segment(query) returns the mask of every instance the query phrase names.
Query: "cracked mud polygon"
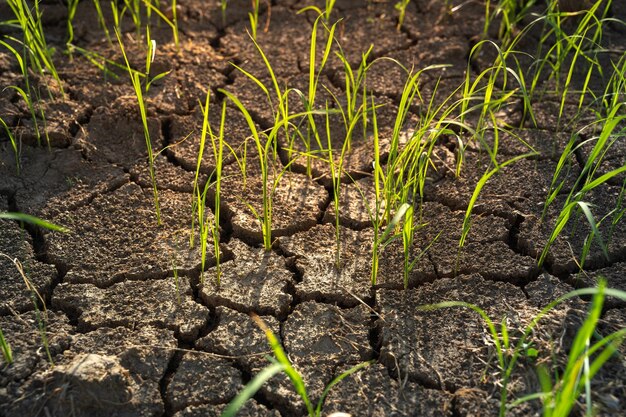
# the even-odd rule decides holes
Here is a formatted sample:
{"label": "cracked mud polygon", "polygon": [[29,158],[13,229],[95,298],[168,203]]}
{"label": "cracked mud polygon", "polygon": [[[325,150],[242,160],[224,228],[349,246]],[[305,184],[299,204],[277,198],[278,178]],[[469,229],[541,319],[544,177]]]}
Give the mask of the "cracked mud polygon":
{"label": "cracked mud polygon", "polygon": [[[423,122],[431,100],[460,99],[467,71],[475,78],[493,62],[495,52],[487,48],[467,62],[484,29],[485,1],[410,1],[401,28],[394,1],[336,1],[328,26],[338,20],[334,37],[355,72],[367,51],[366,102],[356,93],[357,106],[376,104],[377,133],[370,122],[354,127],[354,143],[344,148],[345,118],[334,99],[346,106],[346,70],[334,51],[320,74],[314,119],[333,137],[311,147],[280,132],[265,149],[275,157],[267,168],[272,200],[272,239],[269,250],[263,249],[261,168],[248,121],[220,89],[239,97],[257,131],[269,132],[278,113],[273,83],[264,62],[250,37],[249,0],[230,0],[223,15],[218,1],[179,0],[177,10],[180,44],[176,49],[170,27],[154,16],[150,35],[158,44],[151,73],[170,72],[152,85],[146,95],[146,126],[152,141],[162,224],[157,225],[142,119],[118,44],[108,42],[92,1],[79,1],[74,20],[74,45],[118,64],[105,73],[79,53],[65,54],[67,6],[58,1],[41,1],[42,23],[67,97],[42,95],[40,105],[47,122],[38,124],[12,85],[24,85],[17,64],[8,50],[0,48],[0,115],[19,143],[15,153],[6,134],[0,135],[0,212],[23,212],[69,228],[67,233],[49,231],[34,225],[0,219],[0,328],[13,353],[13,363],[0,362],[0,416],[218,416],[243,388],[270,363],[271,350],[264,334],[249,315],[257,314],[280,340],[293,366],[301,375],[314,405],[332,380],[358,364],[373,362],[335,385],[324,399],[322,416],[341,411],[356,416],[498,416],[502,375],[485,321],[471,309],[419,310],[418,306],[453,300],[479,305],[496,324],[506,323],[514,341],[544,306],[573,289],[594,286],[603,276],[612,288],[625,290],[626,224],[623,219],[624,174],[612,177],[587,195],[607,245],[605,253],[582,214],[570,222],[538,263],[569,190],[575,187],[601,127],[588,128],[593,114],[580,112],[577,100],[550,96],[532,103],[532,121],[517,94],[489,121],[512,129],[497,133],[487,128],[479,142],[457,125],[449,125],[433,146],[423,193],[415,202],[413,246],[408,249],[415,262],[406,276],[401,238],[380,247],[377,283],[371,281],[373,243],[376,238],[372,220],[389,206],[376,204],[374,136],[378,141],[382,166],[393,156],[391,141],[408,71],[434,66],[420,77],[420,95],[409,109],[400,144],[410,146],[411,126]],[[280,88],[292,88],[289,111],[307,112],[299,98],[308,92],[311,33],[317,13],[301,8],[325,3],[312,0],[260,1],[257,41],[271,63]],[[551,310],[532,333],[538,356],[522,356],[507,384],[509,402],[541,390],[536,364],[566,354],[591,299],[576,297]],[[302,416],[308,413],[288,378],[280,373],[260,388],[238,413],[243,416]],[[626,416],[626,372],[623,346],[590,383],[595,411],[602,416]],[[203,270],[198,222],[214,221],[216,157],[210,139],[218,136],[223,102],[226,118],[218,249],[209,241]],[[119,25],[132,67],[145,67],[146,43],[127,13]],[[608,296],[598,330],[603,336],[626,326],[626,301]],[[606,27],[601,41],[604,63],[624,56],[626,32],[615,23]],[[493,149],[500,163],[519,156],[488,179],[473,205],[469,235],[460,248],[466,210],[478,183],[493,166]],[[600,176],[624,165],[624,134],[620,135],[594,175]],[[509,416],[540,415],[542,404],[536,399],[506,410]],[[206,92],[211,95],[208,119],[213,127],[199,162]],[[206,209],[200,220],[193,210],[195,181],[206,191]],[[561,188],[546,211],[543,207],[559,166]],[[612,17],[626,21],[625,4],[613,2]],[[35,74],[30,81],[43,92],[52,80]],[[604,87],[607,77],[593,72],[587,84]],[[555,80],[538,78],[538,88],[553,93]],[[577,134],[575,152],[560,158],[572,135]],[[534,51],[532,32],[518,48]],[[0,26],[0,35],[16,37],[15,27]],[[0,21],[12,17],[8,4],[1,4]],[[497,20],[485,35],[497,42]],[[269,88],[268,94],[235,64]],[[319,21],[318,50],[326,43]],[[110,24],[113,15],[106,5],[102,16]],[[50,140],[38,144],[36,127]],[[584,404],[576,404],[572,415],[584,414]],[[333,186],[342,181],[336,205]],[[520,54],[522,65],[531,56]]]}

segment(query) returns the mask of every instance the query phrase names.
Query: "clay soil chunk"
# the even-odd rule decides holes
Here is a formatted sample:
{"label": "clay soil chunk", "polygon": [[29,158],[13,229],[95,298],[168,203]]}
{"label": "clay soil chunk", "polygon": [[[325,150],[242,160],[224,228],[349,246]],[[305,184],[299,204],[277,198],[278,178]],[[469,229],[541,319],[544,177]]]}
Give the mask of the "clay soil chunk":
{"label": "clay soil chunk", "polygon": [[218,285],[215,279],[217,272],[216,268],[211,268],[204,273],[205,280],[200,289],[200,296],[208,306],[225,306],[238,311],[248,313],[253,312],[263,315],[273,315],[279,317],[285,317],[292,300],[289,288],[293,285],[292,274],[286,267],[284,258],[272,252],[266,252],[261,248],[252,248],[238,240],[234,239],[227,245],[233,254],[233,259],[221,264],[221,281]]}
{"label": "clay soil chunk", "polygon": [[[131,96],[121,96],[109,107],[102,107],[95,110],[88,124],[79,133],[76,139],[77,145],[88,159],[101,162],[107,162],[129,168],[141,160],[145,161],[147,157],[146,141],[136,99]],[[163,141],[160,120],[154,117],[148,117],[147,123],[152,146],[157,149]]]}
{"label": "clay soil chunk", "polygon": [[[376,197],[374,187],[374,181],[372,177],[367,177],[351,183],[340,184],[339,207],[339,225],[353,229],[363,229],[367,227],[372,227],[376,217]],[[324,215],[324,222],[334,224],[336,220],[335,201],[332,200]],[[384,200],[379,203],[379,211],[378,215],[381,220],[385,210]]]}
{"label": "clay soil chunk", "polygon": [[[119,328],[104,328],[85,334],[77,334],[71,337],[71,346],[67,347],[63,355],[55,358],[56,367],[36,373],[27,382],[24,389],[33,395],[21,397],[15,404],[12,416],[38,415],[36,411],[46,407],[50,415],[59,416],[66,415],[87,416],[110,416],[113,409],[118,416],[159,416],[164,412],[164,406],[159,391],[159,381],[164,376],[168,363],[173,355],[176,342],[171,331],[147,327],[135,330]],[[104,401],[113,398],[123,398],[124,401]],[[103,401],[94,401],[95,397]]]}
{"label": "clay soil chunk", "polygon": [[[264,356],[271,354],[271,349],[264,333],[254,321],[247,315],[226,307],[219,307],[215,309],[218,319],[218,324],[209,334],[196,341],[196,348],[219,355],[232,357],[248,371],[261,369],[270,364]],[[261,320],[271,329],[276,336],[280,337],[280,326],[278,320],[271,316],[261,316]]]}
{"label": "clay soil chunk", "polygon": [[[19,227],[17,223],[6,220],[0,220],[0,277],[0,314],[7,314],[11,311],[23,312],[34,308],[32,296],[37,296],[28,289],[29,285],[44,298],[49,294],[51,285],[58,275],[54,266],[49,265],[38,262],[35,258],[30,236],[27,232]],[[23,269],[25,276],[21,275],[13,260],[17,260]],[[5,211],[0,204],[0,212]]]}
{"label": "clay soil chunk", "polygon": [[109,164],[105,162],[89,161],[84,158],[79,150],[71,148],[67,149],[59,149],[33,148],[25,146],[21,149],[19,173],[15,164],[14,155],[4,152],[0,158],[0,190],[10,195],[14,194],[18,211],[45,218],[55,212],[74,209],[79,206],[86,204],[97,195],[115,188],[128,181],[128,177],[121,168]]}
{"label": "clay soil chunk", "polygon": [[[18,417],[32,414],[24,414],[19,411],[23,405],[24,398],[30,395],[26,382],[32,374],[41,373],[50,367],[40,331],[41,316],[32,311],[27,313],[16,315],[0,316],[0,328],[13,353],[13,363],[8,365],[4,361],[0,361],[0,415]],[[58,363],[60,354],[70,347],[72,329],[65,315],[49,311],[45,323],[47,332],[48,344],[53,360]]]}
{"label": "clay soil chunk", "polygon": [[[138,388],[127,369],[121,366],[117,357],[90,353],[77,355],[71,362],[59,365],[51,370],[45,379],[47,393],[48,397],[42,405],[52,415],[66,415],[103,417],[108,416],[112,412],[120,416],[144,415],[132,401],[134,393]],[[33,413],[36,409],[31,409]]]}
{"label": "clay soil chunk", "polygon": [[284,324],[283,334],[285,347],[289,353],[295,365],[302,368],[311,367],[313,362],[321,367],[329,370],[342,365],[353,365],[370,359],[373,354],[369,341],[370,310],[362,305],[349,309],[342,309],[336,306],[308,301],[297,306]]}
{"label": "clay soil chunk", "polygon": [[391,290],[378,290],[377,303],[380,307],[381,362],[394,373],[429,386],[455,390],[462,387],[477,387],[486,382],[493,384],[497,382],[497,363],[492,351],[492,345],[484,338],[485,324],[478,314],[467,308],[456,307],[426,312],[417,310],[417,306],[445,301],[466,301],[483,308],[494,322],[500,322],[504,315],[516,319],[523,312],[526,297],[521,290],[507,283],[489,282],[476,274],[452,279],[444,278],[416,289],[403,292]]}
{"label": "clay soil chunk", "polygon": [[452,396],[446,392],[425,388],[411,382],[400,383],[397,379],[391,378],[383,365],[375,364],[359,371],[344,379],[330,391],[323,409],[326,416],[334,412],[344,412],[354,416],[370,416],[374,417],[395,416],[422,416],[426,417],[453,416]]}
{"label": "clay soil chunk", "polygon": [[130,328],[149,326],[163,327],[176,332],[183,339],[189,341],[194,340],[208,319],[208,309],[193,301],[191,288],[187,279],[179,277],[177,283],[173,277],[165,280],[137,281],[127,281],[113,285],[103,290],[91,284],[77,284],[63,283],[56,288],[52,301],[53,307],[62,309],[77,319],[79,331],[88,331],[102,327],[111,327],[124,326]]}
{"label": "clay soil chunk", "polygon": [[[159,154],[154,161],[154,172],[157,186],[159,190],[166,189],[179,192],[188,193],[193,193],[193,187],[195,174],[169,162],[163,154]],[[144,189],[152,189],[153,185],[151,177],[149,164],[147,160],[139,162],[132,167],[129,172],[132,179]],[[206,175],[200,174],[198,180],[201,185],[206,179]]]}
{"label": "clay soil chunk", "polygon": [[464,211],[456,211],[437,203],[426,202],[421,207],[422,216],[421,221],[422,227],[418,227],[415,233],[416,248],[428,248],[427,254],[439,277],[451,277],[465,274],[480,273],[484,278],[514,282],[525,281],[536,275],[536,263],[533,258],[516,253],[508,245],[511,223],[504,218],[490,214],[476,215],[472,216],[471,227],[464,246],[459,249],[459,242],[463,228]]}
{"label": "clay soil chunk", "polygon": [[175,267],[181,275],[199,268],[200,260],[199,245],[189,249],[191,195],[161,189],[159,196],[162,225],[157,226],[152,191],[141,188],[135,184],[129,183],[114,191],[97,196],[88,204],[73,211],[62,212],[48,219],[71,229],[67,234],[48,234],[48,255],[54,263],[64,264],[69,269],[64,282],[89,283],[102,287],[127,279],[165,278]]}
{"label": "clay soil chunk", "polygon": [[[36,122],[31,118],[21,120],[22,124],[15,129],[14,135],[20,138],[23,143],[31,146],[44,145],[64,148],[69,146],[73,142],[74,134],[79,130],[79,124],[83,123],[88,119],[91,112],[90,106],[67,99],[65,100],[58,100],[41,102],[42,107],[41,111],[45,114],[45,120],[37,118]],[[27,109],[24,109],[25,114],[29,114]],[[38,133],[41,137],[36,137]]]}
{"label": "clay soil chunk", "polygon": [[173,411],[178,411],[189,406],[196,406],[204,404],[223,404],[229,402],[243,387],[240,371],[235,368],[226,360],[212,357],[208,354],[199,352],[187,352],[183,357],[175,373],[166,390],[166,400]]}
{"label": "clay soil chunk", "polygon": [[[256,40],[260,48],[268,58],[274,73],[281,80],[286,77],[300,74],[299,56],[308,54],[309,48],[311,26],[305,16],[296,14],[292,11],[279,5],[271,7],[271,14],[267,22],[268,16],[260,16],[260,25],[269,24],[268,31],[258,30]],[[239,66],[257,78],[265,77],[269,72],[259,52],[248,34],[250,25],[245,21],[246,25],[238,24],[228,29],[222,39],[224,49],[228,52],[235,53],[243,61]],[[231,74],[234,78],[247,77],[235,68]],[[269,82],[265,86],[271,90],[273,85]],[[265,102],[266,96],[260,96]],[[303,45],[308,45],[304,49]]]}
{"label": "clay soil chunk", "polygon": [[295,265],[302,279],[296,284],[296,295],[303,300],[313,300],[338,303],[345,306],[356,306],[359,302],[351,293],[362,300],[371,299],[370,277],[371,273],[371,244],[373,237],[373,231],[369,229],[357,232],[340,226],[340,268],[336,269],[336,237],[334,225],[323,224],[306,231],[288,237],[280,238],[279,243],[280,247],[288,256],[295,256]]}

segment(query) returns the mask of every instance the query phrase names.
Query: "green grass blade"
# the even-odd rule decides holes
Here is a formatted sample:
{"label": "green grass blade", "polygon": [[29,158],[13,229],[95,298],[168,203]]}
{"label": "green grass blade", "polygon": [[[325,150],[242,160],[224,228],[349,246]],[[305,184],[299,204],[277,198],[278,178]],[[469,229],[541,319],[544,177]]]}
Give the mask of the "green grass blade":
{"label": "green grass blade", "polygon": [[314,410],[307,395],[305,386],[301,376],[293,367],[282,347],[278,339],[267,325],[256,315],[252,315],[252,318],[256,323],[264,332],[272,350],[274,353],[279,364],[283,366],[285,372],[292,382],[293,386],[304,402],[308,413],[310,416],[314,416]]}
{"label": "green grass blade", "polygon": [[469,203],[464,217],[462,233],[459,244],[460,248],[464,246],[468,234],[470,230],[471,216],[473,208],[482,189],[490,178],[502,168],[519,160],[536,155],[536,152],[532,152],[516,156],[508,160],[484,174],[477,183]]}
{"label": "green grass blade", "polygon": [[358,364],[334,378],[325,388],[322,394],[315,410],[315,416],[320,416],[323,403],[326,397],[332,388],[340,382],[347,377],[372,364],[376,362],[373,360]]}
{"label": "green grass blade", "polygon": [[10,364],[13,363],[13,356],[12,351],[8,342],[5,340],[4,335],[1,328],[0,329],[0,350],[2,351],[2,355],[6,364]]}
{"label": "green grass blade", "polygon": [[234,417],[243,406],[247,400],[254,396],[255,393],[260,389],[262,385],[277,374],[285,370],[285,366],[280,363],[274,363],[265,368],[254,377],[234,399],[233,399],[222,413],[220,417]]}
{"label": "green grass blade", "polygon": [[11,220],[15,220],[32,224],[49,230],[61,232],[65,233],[70,231],[66,228],[27,214],[14,212],[0,212],[0,218],[5,219]]}

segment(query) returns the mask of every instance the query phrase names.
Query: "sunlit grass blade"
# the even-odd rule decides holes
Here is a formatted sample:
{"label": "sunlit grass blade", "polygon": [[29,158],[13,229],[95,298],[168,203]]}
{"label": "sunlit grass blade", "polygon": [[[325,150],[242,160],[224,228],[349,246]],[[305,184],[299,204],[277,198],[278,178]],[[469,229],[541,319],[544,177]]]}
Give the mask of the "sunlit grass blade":
{"label": "sunlit grass blade", "polygon": [[9,344],[6,340],[3,333],[1,327],[0,330],[0,351],[2,351],[2,356],[6,364],[10,365],[13,361],[13,356],[11,348]]}
{"label": "sunlit grass blade", "polygon": [[363,362],[356,365],[334,378],[325,388],[318,402],[317,406],[315,410],[315,416],[321,416],[321,414],[323,403],[326,397],[332,388],[344,379],[349,376],[376,362],[372,359],[371,361]]}
{"label": "sunlit grass blade", "polygon": [[268,171],[268,151],[267,147],[271,146],[271,141],[268,140],[265,145],[262,143],[261,136],[252,117],[248,111],[238,98],[226,90],[220,89],[219,91],[227,97],[240,111],[244,117],[251,131],[254,142],[256,146],[258,155],[261,172],[263,212],[262,219],[262,232],[265,251],[271,250],[272,244],[271,230],[272,220],[272,201],[271,194],[268,189],[269,174]]}
{"label": "sunlit grass blade", "polygon": [[221,417],[232,417],[236,416],[238,412],[244,405],[246,401],[253,397],[258,390],[269,380],[277,374],[285,370],[285,366],[281,363],[272,363],[257,374],[255,376],[244,388],[228,405],[221,414]]}
{"label": "sunlit grass blade", "polygon": [[301,376],[293,367],[282,347],[278,339],[267,325],[256,315],[252,315],[252,318],[256,323],[264,332],[278,363],[283,366],[285,372],[291,380],[295,390],[302,399],[310,416],[314,416],[314,410],[308,397],[304,383]]}
{"label": "sunlit grass blade", "polygon": [[12,212],[0,212],[0,218],[10,220],[14,220],[29,223],[39,227],[54,231],[62,232],[64,233],[69,232],[69,229],[49,222],[41,219],[37,217],[22,213]]}

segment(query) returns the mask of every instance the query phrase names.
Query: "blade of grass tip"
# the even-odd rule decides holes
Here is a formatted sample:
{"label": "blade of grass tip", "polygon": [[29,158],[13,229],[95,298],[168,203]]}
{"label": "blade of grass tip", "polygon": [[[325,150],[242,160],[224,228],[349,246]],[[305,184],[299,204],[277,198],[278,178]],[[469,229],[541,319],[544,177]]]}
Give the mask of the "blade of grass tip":
{"label": "blade of grass tip", "polygon": [[15,220],[28,223],[47,229],[64,233],[69,232],[69,229],[49,222],[39,218],[27,214],[15,212],[4,212],[0,214],[0,218],[11,220]]}
{"label": "blade of grass tip", "polygon": [[509,349],[510,345],[509,344],[509,337],[506,322],[506,316],[502,318],[501,325],[501,332],[503,344],[505,349]]}
{"label": "blade of grass tip", "polygon": [[16,166],[16,172],[19,176],[20,170],[20,163],[19,150],[17,145],[17,141],[11,130],[1,116],[0,118],[0,124],[4,129],[7,136],[11,144],[14,154]]}
{"label": "blade of grass tip", "polygon": [[278,362],[284,366],[284,370],[292,382],[296,391],[304,401],[307,411],[310,416],[314,416],[314,410],[307,395],[304,383],[299,373],[293,368],[278,339],[274,334],[258,315],[252,314],[251,317],[255,322],[264,332],[272,350],[274,353]]}
{"label": "blade of grass tip", "polygon": [[277,374],[285,370],[285,366],[280,363],[273,363],[265,368],[255,376],[233,400],[229,404],[224,410],[221,415],[221,417],[234,417],[243,406],[247,400],[254,396],[255,393],[260,389],[262,385]]}

